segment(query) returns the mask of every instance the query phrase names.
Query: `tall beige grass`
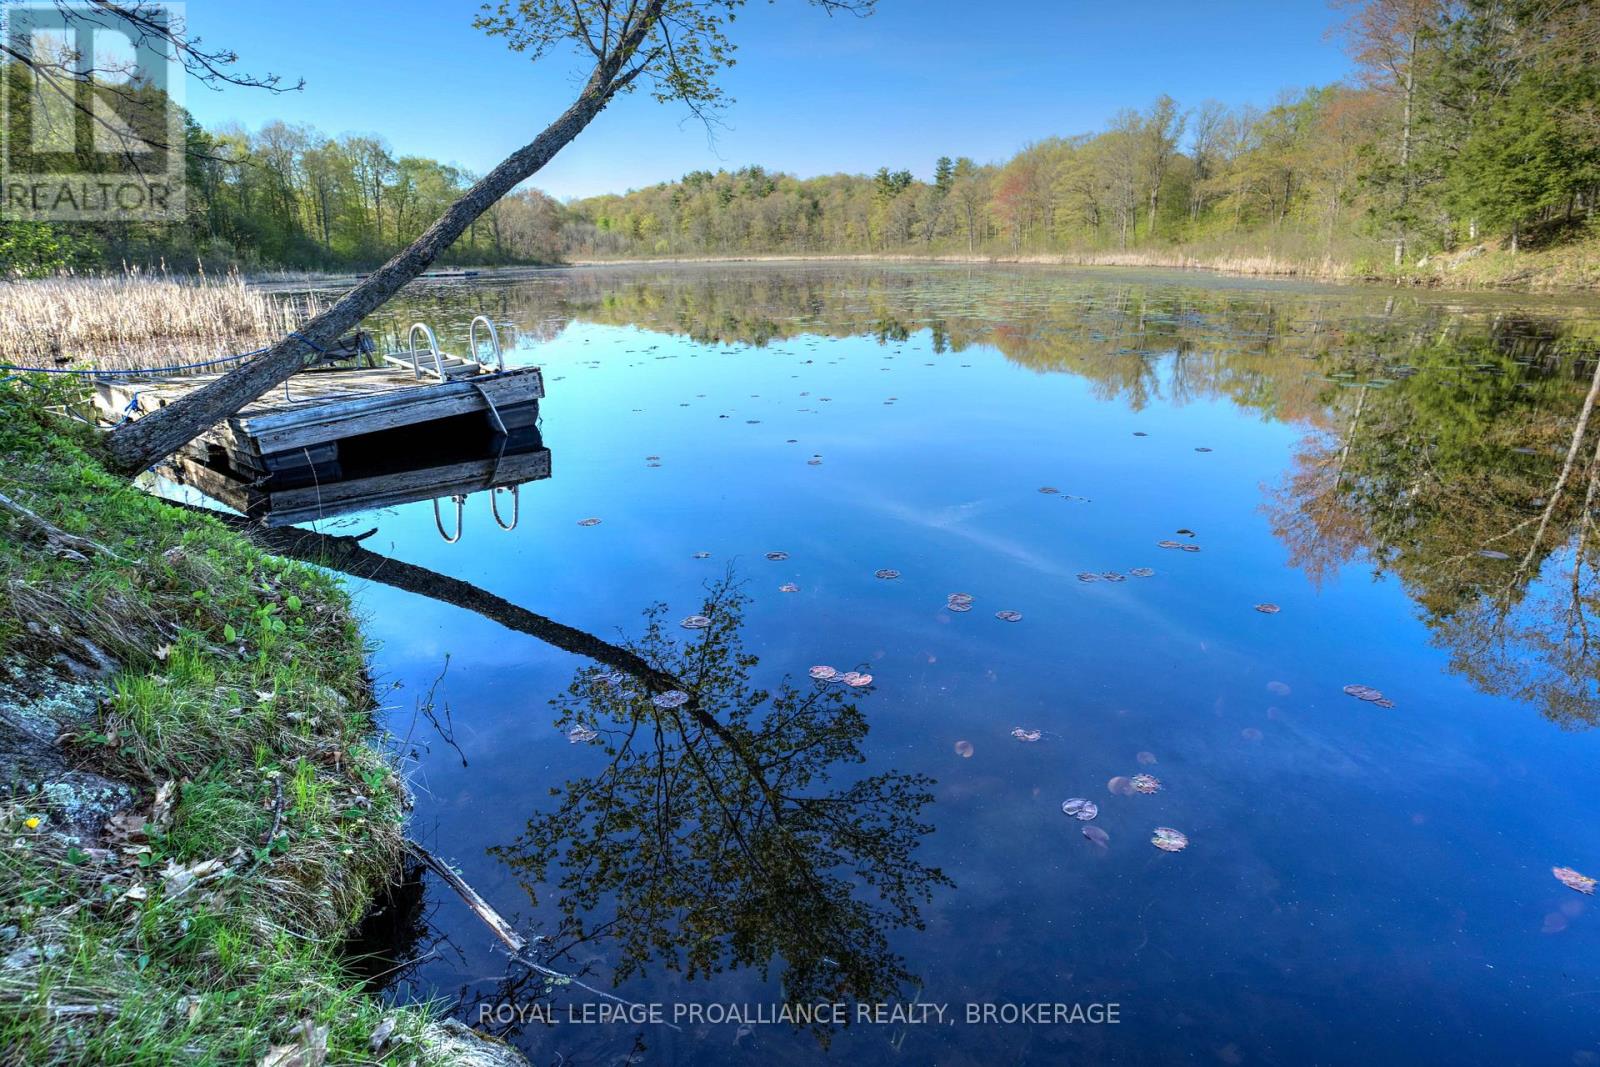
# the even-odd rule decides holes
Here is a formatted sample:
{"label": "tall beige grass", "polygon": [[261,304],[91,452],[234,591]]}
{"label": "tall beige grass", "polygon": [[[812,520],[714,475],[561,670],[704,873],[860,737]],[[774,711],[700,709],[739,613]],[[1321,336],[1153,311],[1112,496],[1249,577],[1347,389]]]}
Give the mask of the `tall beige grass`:
{"label": "tall beige grass", "polygon": [[132,271],[120,275],[60,277],[46,280],[0,283],[0,363],[65,368],[135,369],[195,362],[263,347],[294,329],[315,311],[311,294],[272,294],[248,287],[239,275],[187,277]]}

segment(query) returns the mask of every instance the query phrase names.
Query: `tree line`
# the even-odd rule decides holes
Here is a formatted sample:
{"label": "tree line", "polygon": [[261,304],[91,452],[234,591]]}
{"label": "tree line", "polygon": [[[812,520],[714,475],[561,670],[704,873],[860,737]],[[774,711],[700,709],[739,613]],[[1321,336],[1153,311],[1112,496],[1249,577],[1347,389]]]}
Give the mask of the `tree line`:
{"label": "tree line", "polygon": [[928,182],[885,166],[874,175],[833,175],[803,179],[753,166],[731,171],[700,172],[624,195],[592,197],[567,204],[561,247],[575,255],[675,255],[784,252],[1017,254],[1187,246],[1394,266],[1495,233],[1511,247],[1563,240],[1593,222],[1600,191],[1600,11],[1589,0],[1366,0],[1349,6],[1341,34],[1360,70],[1353,82],[1284,93],[1271,107],[1229,107],[1212,100],[1187,108],[1165,95],[1142,110],[1123,110],[1100,132],[1043,139],[999,164],[940,157]]}
{"label": "tree line", "polygon": [[[1600,13],[1592,0],[1348,0],[1341,35],[1359,70],[1352,82],[1283,93],[1270,107],[1229,107],[1211,100],[1187,108],[1168,96],[1117,114],[1102,131],[1038,140],[1001,163],[942,156],[925,182],[904,169],[801,178],[756,166],[697,172],[647,188],[560,203],[536,190],[518,191],[495,204],[446,252],[446,262],[548,262],[566,257],[861,253],[1017,255],[1075,252],[1139,253],[1180,248],[1201,255],[1260,255],[1304,263],[1336,261],[1370,273],[1494,236],[1511,250],[1593,234],[1600,189]],[[188,214],[180,224],[72,227],[0,222],[0,267],[15,273],[118,263],[332,269],[375,265],[411,242],[478,177],[461,167],[395,151],[377,135],[327,136],[309,127],[272,121],[254,132],[235,127],[207,130],[190,121]]]}

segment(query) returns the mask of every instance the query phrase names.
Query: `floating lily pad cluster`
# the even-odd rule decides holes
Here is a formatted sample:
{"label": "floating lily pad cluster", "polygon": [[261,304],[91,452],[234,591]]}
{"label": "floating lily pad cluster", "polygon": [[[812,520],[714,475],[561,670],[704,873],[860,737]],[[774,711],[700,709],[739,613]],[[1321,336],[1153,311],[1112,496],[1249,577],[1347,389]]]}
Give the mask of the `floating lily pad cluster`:
{"label": "floating lily pad cluster", "polygon": [[819,665],[810,668],[808,673],[812,679],[826,685],[834,682],[838,682],[854,688],[861,688],[871,685],[873,681],[873,675],[853,671],[841,672],[831,666]]}
{"label": "floating lily pad cluster", "polygon": [[1039,741],[1042,736],[1041,731],[1026,729],[1022,727],[1016,727],[1011,731],[1011,735],[1016,739],[1020,741],[1030,743]]}

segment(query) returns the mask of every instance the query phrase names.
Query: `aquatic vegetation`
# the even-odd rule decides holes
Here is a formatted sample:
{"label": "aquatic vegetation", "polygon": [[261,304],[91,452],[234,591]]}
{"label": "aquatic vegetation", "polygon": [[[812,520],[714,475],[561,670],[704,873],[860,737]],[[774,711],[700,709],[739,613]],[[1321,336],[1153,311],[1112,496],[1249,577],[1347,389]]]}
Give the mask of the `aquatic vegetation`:
{"label": "aquatic vegetation", "polygon": [[874,576],[879,579],[888,580],[898,579],[902,574],[897,570],[884,568],[886,569],[880,569],[874,572]]}
{"label": "aquatic vegetation", "polygon": [[785,583],[779,586],[779,591],[783,593],[794,593],[799,591],[800,587],[794,583]]}
{"label": "aquatic vegetation", "polygon": [[1041,730],[1031,730],[1020,727],[1016,727],[1011,730],[1011,736],[1019,741],[1027,743],[1038,742],[1042,736]]}
{"label": "aquatic vegetation", "polygon": [[782,551],[770,551],[765,554],[766,560],[777,562],[789,559],[789,553]]}
{"label": "aquatic vegetation", "polygon": [[708,628],[711,624],[711,620],[707,616],[701,615],[690,615],[680,621],[680,626],[685,629],[694,630],[702,630]]}
{"label": "aquatic vegetation", "polygon": [[1111,778],[1107,784],[1108,791],[1116,795],[1132,796],[1135,791],[1131,778],[1119,775]]}
{"label": "aquatic vegetation", "polygon": [[834,680],[838,676],[839,672],[833,667],[825,665],[818,665],[810,668],[809,673],[810,677],[816,680],[825,682]]}
{"label": "aquatic vegetation", "polygon": [[1014,622],[1020,621],[1023,617],[1021,612],[1009,609],[1003,609],[995,613],[995,617],[1001,621]]}
{"label": "aquatic vegetation", "polygon": [[1253,606],[1255,611],[1265,614],[1275,614],[1279,613],[1280,609],[1278,605],[1270,603],[1260,603]]}
{"label": "aquatic vegetation", "polygon": [[1132,789],[1141,794],[1153,794],[1161,790],[1162,784],[1159,779],[1147,774],[1134,775],[1131,781]]}
{"label": "aquatic vegetation", "polygon": [[974,747],[970,741],[964,740],[958,740],[954,745],[954,751],[963,758],[971,758],[974,753]]}
{"label": "aquatic vegetation", "polygon": [[1151,843],[1157,848],[1167,852],[1178,852],[1187,848],[1189,843],[1187,836],[1180,831],[1167,827],[1157,827],[1153,832]]}
{"label": "aquatic vegetation", "polygon": [[682,706],[688,702],[690,695],[680,690],[667,690],[656,694],[651,698],[652,702],[656,707],[664,709],[674,709]]}
{"label": "aquatic vegetation", "polygon": [[848,686],[855,688],[862,688],[873,684],[873,676],[869,674],[851,671],[839,676],[839,680]]}
{"label": "aquatic vegetation", "polygon": [[1096,826],[1086,826],[1081,831],[1083,836],[1098,847],[1104,849],[1108,847],[1110,839],[1106,831]]}
{"label": "aquatic vegetation", "polygon": [[582,527],[592,527],[601,524],[601,519],[597,517],[588,517],[578,521],[577,524]]}
{"label": "aquatic vegetation", "polygon": [[1594,895],[1597,882],[1595,878],[1586,876],[1570,868],[1564,867],[1552,867],[1552,873],[1556,879],[1566,886],[1578,892],[1588,895]]}
{"label": "aquatic vegetation", "polygon": [[1064,814],[1081,821],[1089,821],[1095,819],[1100,811],[1094,802],[1084,798],[1070,798],[1062,803],[1061,808]]}
{"label": "aquatic vegetation", "polygon": [[598,737],[598,732],[584,724],[575,724],[567,731],[566,736],[569,742],[574,744],[591,742]]}

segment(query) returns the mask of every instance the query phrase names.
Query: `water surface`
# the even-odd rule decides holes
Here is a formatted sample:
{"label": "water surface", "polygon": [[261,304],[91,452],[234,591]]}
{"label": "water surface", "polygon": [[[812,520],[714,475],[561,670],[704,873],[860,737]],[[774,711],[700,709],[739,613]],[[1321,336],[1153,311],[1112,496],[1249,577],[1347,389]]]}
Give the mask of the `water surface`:
{"label": "water surface", "polygon": [[[365,548],[458,579],[437,597],[353,579],[378,649],[373,664],[418,790],[413,830],[540,945],[542,963],[633,1003],[773,1010],[782,1003],[944,1004],[944,1020],[819,1026],[568,1022],[568,1012],[608,1001],[528,972],[437,882],[395,903],[394,998],[442,998],[470,1023],[498,1003],[539,1004],[559,1021],[488,1026],[543,1063],[1600,1063],[1600,916],[1550,868],[1600,874],[1600,797],[1596,793],[1595,529],[1580,544],[1594,431],[1561,483],[1600,325],[1594,304],[1090,271],[788,265],[558,270],[527,281],[429,287],[407,295],[392,324],[423,318],[458,343],[474,313],[515,325],[509,360],[546,368],[542,429],[553,477],[520,487],[515,529],[499,528],[482,493],[465,500],[461,540],[445,544],[426,502],[322,523],[329,534],[376,527]],[[968,1022],[967,1005],[1119,1005],[1117,1024]],[[862,688],[811,679],[817,664],[872,676]],[[1113,793],[1109,780],[1155,776],[1158,793]],[[1180,853],[1151,845],[1158,826],[1187,835]],[[1075,796],[1099,806],[1092,823],[1062,814]],[[1381,690],[1382,703],[1345,694],[1351,684]]]}

